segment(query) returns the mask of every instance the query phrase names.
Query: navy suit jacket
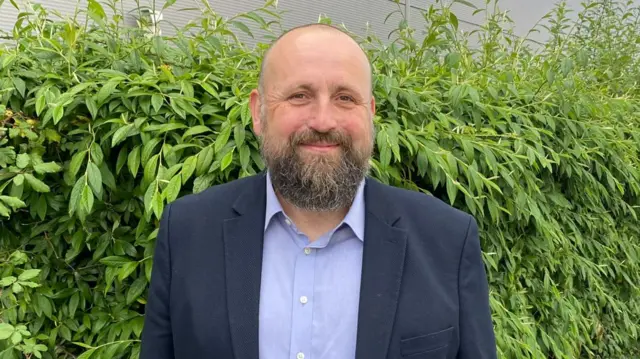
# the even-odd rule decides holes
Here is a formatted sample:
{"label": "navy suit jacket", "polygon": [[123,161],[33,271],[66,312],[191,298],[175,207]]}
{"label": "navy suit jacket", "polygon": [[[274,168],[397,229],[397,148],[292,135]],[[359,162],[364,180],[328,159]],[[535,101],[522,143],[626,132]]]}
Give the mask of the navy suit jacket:
{"label": "navy suit jacket", "polygon": [[[453,208],[432,196],[388,186],[368,177],[365,187],[366,220],[356,350],[356,359],[491,359],[496,358],[496,343],[492,324],[486,273],[483,265],[476,221],[469,215]],[[163,213],[156,245],[141,344],[140,359],[258,359],[258,329],[263,233],[265,214],[266,177],[264,173],[209,188],[201,193],[184,196],[168,205]]]}

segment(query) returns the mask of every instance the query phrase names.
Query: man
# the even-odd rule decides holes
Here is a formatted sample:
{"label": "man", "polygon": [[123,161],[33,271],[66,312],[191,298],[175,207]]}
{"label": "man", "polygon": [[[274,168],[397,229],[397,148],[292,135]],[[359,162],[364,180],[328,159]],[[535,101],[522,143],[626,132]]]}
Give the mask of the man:
{"label": "man", "polygon": [[186,196],[168,205],[162,218],[156,248],[141,348],[141,359],[233,358],[238,359],[326,359],[443,358],[473,359],[496,358],[496,348],[488,300],[488,287],[474,218],[430,196],[385,185],[367,176],[373,148],[375,101],[372,95],[371,68],[365,53],[349,36],[332,26],[315,24],[294,29],[277,40],[265,56],[258,89],[250,97],[254,131],[260,137],[263,156],[268,169],[265,173],[213,187],[199,194]]}

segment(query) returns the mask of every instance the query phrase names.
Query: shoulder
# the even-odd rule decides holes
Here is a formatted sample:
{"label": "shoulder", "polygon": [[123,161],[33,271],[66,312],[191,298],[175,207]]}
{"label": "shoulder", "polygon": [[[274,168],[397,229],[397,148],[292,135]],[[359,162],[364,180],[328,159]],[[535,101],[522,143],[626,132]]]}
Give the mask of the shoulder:
{"label": "shoulder", "polygon": [[399,225],[407,229],[410,233],[419,234],[448,241],[455,239],[464,239],[471,226],[476,225],[475,219],[468,213],[452,206],[435,196],[414,190],[406,189],[388,185],[373,180],[372,185],[375,191],[383,194],[376,200],[388,203],[385,210],[395,212],[401,219]]}
{"label": "shoulder", "polygon": [[427,216],[434,217],[444,220],[446,219],[457,222],[460,221],[470,221],[471,215],[446,203],[442,200],[432,195],[421,192],[420,191],[391,186],[380,182],[376,180],[374,185],[385,193],[385,197],[396,205],[397,209],[403,212],[403,214],[416,214],[423,218]]}
{"label": "shoulder", "polygon": [[232,180],[221,184],[214,185],[201,192],[186,195],[181,197],[170,203],[172,217],[178,214],[183,213],[189,216],[197,217],[203,213],[210,215],[222,211],[231,211],[233,205],[240,195],[250,188],[257,188],[263,177],[262,173],[257,175]]}

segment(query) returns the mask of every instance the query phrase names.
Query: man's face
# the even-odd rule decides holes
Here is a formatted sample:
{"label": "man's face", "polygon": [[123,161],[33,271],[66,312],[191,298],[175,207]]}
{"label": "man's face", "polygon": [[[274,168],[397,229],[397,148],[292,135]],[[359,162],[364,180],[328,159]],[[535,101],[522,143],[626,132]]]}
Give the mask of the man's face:
{"label": "man's face", "polygon": [[333,31],[321,30],[303,31],[288,34],[272,49],[264,76],[264,89],[262,94],[252,93],[252,109],[254,117],[254,130],[262,139],[262,154],[270,170],[274,186],[283,197],[298,207],[310,210],[332,210],[350,205],[358,186],[369,168],[369,161],[373,147],[373,126],[372,119],[375,109],[375,103],[371,95],[370,72],[366,57],[355,43],[344,35]]}

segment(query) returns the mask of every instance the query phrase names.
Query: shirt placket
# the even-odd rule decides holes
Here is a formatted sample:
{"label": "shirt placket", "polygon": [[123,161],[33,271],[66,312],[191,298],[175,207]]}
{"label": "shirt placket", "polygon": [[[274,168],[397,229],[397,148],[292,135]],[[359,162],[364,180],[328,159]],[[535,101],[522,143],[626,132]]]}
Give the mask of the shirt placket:
{"label": "shirt placket", "polygon": [[[314,301],[315,259],[315,250],[308,247],[303,247],[297,256],[295,265],[293,289],[292,308],[292,323],[290,353],[289,359],[311,359],[313,311]],[[298,238],[301,243],[309,243],[304,235],[292,230]]]}

